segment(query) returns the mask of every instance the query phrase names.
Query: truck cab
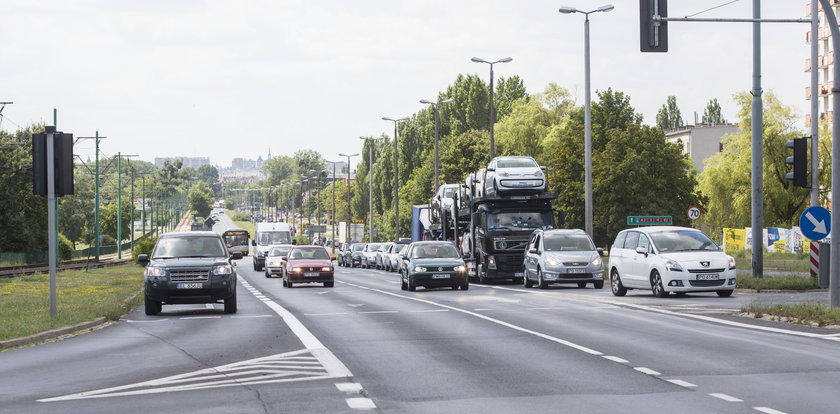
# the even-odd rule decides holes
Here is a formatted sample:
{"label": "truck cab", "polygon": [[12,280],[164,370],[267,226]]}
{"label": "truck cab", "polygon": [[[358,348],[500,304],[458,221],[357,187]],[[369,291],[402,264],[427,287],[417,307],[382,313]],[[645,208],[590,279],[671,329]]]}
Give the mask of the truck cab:
{"label": "truck cab", "polygon": [[262,271],[265,266],[265,258],[267,253],[272,245],[285,244],[292,244],[292,234],[290,225],[287,223],[257,223],[254,238],[252,241],[253,251],[253,267],[255,271]]}

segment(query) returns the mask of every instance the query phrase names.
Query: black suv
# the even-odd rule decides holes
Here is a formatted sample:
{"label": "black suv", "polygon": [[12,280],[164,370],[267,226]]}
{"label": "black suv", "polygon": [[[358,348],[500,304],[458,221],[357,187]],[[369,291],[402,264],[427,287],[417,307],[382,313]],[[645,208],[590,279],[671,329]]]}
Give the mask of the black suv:
{"label": "black suv", "polygon": [[242,255],[238,252],[230,254],[218,233],[207,231],[175,232],[161,235],[155,245],[151,257],[144,254],[138,255],[138,262],[145,265],[144,282],[145,314],[156,315],[162,310],[162,304],[187,304],[224,302],[224,313],[237,313],[236,292],[237,275],[232,260],[242,259]]}

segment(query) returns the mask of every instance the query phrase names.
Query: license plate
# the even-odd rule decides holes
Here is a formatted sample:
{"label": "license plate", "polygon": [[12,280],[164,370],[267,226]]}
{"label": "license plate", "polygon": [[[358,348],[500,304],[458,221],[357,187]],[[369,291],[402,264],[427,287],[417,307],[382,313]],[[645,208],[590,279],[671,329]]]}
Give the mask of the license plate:
{"label": "license plate", "polygon": [[716,280],[720,279],[718,274],[698,274],[696,280]]}
{"label": "license plate", "polygon": [[304,277],[316,277],[320,276],[320,273],[314,272],[312,273],[304,273]]}
{"label": "license plate", "polygon": [[203,283],[179,283],[177,286],[178,289],[200,289],[204,287]]}
{"label": "license plate", "polygon": [[448,274],[433,274],[432,277],[434,279],[446,279],[450,278],[450,275]]}
{"label": "license plate", "polygon": [[567,271],[567,273],[578,273],[576,274],[582,273],[586,273],[586,268],[568,268]]}
{"label": "license plate", "polygon": [[518,272],[514,273],[514,276],[517,277],[523,277],[524,275],[524,273],[522,272]]}

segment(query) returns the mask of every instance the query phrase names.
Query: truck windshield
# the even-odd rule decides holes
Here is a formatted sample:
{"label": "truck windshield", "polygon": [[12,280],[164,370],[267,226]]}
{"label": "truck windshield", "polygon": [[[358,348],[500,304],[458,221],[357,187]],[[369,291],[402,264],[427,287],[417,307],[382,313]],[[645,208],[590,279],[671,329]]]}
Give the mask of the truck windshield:
{"label": "truck windshield", "polygon": [[258,242],[260,245],[281,244],[292,244],[290,233],[283,231],[275,231],[273,232],[259,232],[259,238]]}
{"label": "truck windshield", "polygon": [[532,229],[541,228],[554,225],[551,212],[530,212],[504,211],[490,214],[487,214],[487,226],[489,230],[500,230],[504,229],[511,230]]}

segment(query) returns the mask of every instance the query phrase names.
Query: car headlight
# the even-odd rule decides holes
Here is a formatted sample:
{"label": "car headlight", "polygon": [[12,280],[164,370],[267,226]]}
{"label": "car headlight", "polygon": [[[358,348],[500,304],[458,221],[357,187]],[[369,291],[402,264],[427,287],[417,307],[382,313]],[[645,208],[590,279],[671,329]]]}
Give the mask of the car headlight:
{"label": "car headlight", "polygon": [[155,266],[153,267],[147,267],[145,272],[146,276],[155,277],[165,277],[166,275],[166,271],[164,268]]}
{"label": "car headlight", "polygon": [[459,266],[455,266],[453,270],[457,272],[465,272],[466,270],[466,266],[462,265],[457,265]]}
{"label": "car headlight", "polygon": [[294,267],[293,270],[294,273],[300,273],[302,272],[302,268],[298,267]]}
{"label": "car headlight", "polygon": [[683,269],[681,265],[675,261],[670,259],[665,259],[664,263],[665,269],[669,271],[681,272],[684,270]]}
{"label": "car headlight", "polygon": [[504,171],[500,172],[497,174],[501,177],[508,177],[510,174],[508,172]]}
{"label": "car headlight", "polygon": [[736,269],[736,263],[734,257],[729,256],[728,258],[729,260],[729,267],[728,265],[729,270],[733,270]]}
{"label": "car headlight", "polygon": [[282,261],[275,260],[273,261],[268,262],[268,266],[271,267],[278,267],[282,265]]}
{"label": "car headlight", "polygon": [[415,272],[426,272],[427,270],[427,268],[420,266],[415,266],[414,269]]}
{"label": "car headlight", "polygon": [[599,257],[597,257],[591,261],[591,264],[596,267],[600,267],[602,264],[602,259]]}
{"label": "car headlight", "polygon": [[328,266],[326,266],[321,268],[321,271],[332,271],[332,268]]}
{"label": "car headlight", "polygon": [[224,264],[220,265],[215,265],[213,269],[213,274],[216,275],[229,275],[233,273],[233,270],[231,265],[227,264]]}
{"label": "car headlight", "polygon": [[546,265],[549,266],[556,266],[560,264],[561,262],[555,258],[547,258],[546,261]]}
{"label": "car headlight", "polygon": [[535,178],[536,177],[542,177],[543,175],[542,171],[540,170],[539,170],[534,173]]}

